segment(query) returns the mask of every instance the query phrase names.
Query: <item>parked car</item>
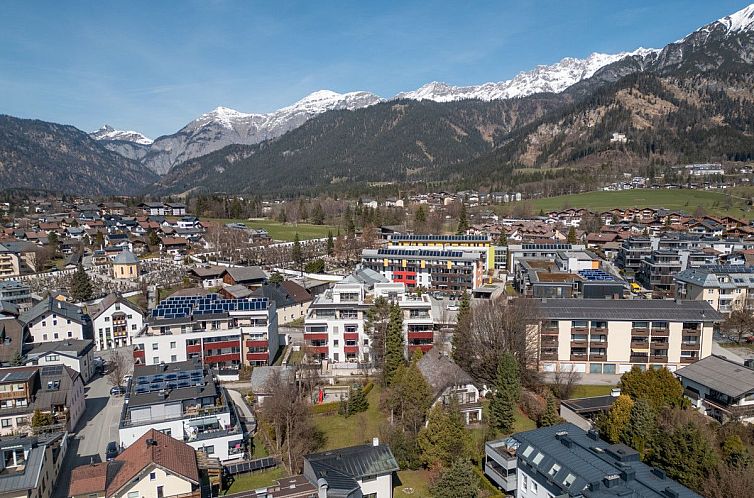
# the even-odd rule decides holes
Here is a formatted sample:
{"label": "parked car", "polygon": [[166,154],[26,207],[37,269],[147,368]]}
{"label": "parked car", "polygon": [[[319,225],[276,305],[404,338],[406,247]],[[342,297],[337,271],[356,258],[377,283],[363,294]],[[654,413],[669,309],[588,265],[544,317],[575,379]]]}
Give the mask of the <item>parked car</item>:
{"label": "parked car", "polygon": [[447,310],[450,311],[457,311],[459,310],[459,306],[457,304],[453,303],[447,305]]}
{"label": "parked car", "polygon": [[127,392],[126,391],[125,387],[121,386],[113,386],[110,391],[110,395],[115,396],[119,396],[123,395]]}
{"label": "parked car", "polygon": [[112,441],[107,444],[106,453],[106,461],[110,461],[117,457],[119,453],[117,443],[114,441]]}

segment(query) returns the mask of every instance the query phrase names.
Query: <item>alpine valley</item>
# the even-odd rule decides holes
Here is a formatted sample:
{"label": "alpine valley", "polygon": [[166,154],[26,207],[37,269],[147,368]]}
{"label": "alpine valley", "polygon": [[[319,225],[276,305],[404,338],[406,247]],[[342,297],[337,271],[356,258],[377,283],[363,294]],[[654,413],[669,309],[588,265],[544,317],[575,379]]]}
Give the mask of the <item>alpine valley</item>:
{"label": "alpine valley", "polygon": [[[385,99],[368,92],[316,92],[289,106],[267,114],[249,113],[219,107],[195,119],[175,133],[152,140],[137,132],[121,132],[107,125],[89,135],[72,127],[4,116],[0,119],[0,186],[61,190],[89,185],[89,194],[140,193],[179,194],[197,190],[261,194],[315,193],[324,189],[366,189],[375,182],[405,184],[432,181],[457,186],[553,188],[572,182],[582,186],[608,175],[688,161],[748,161],[754,158],[754,4],[705,26],[660,49],[641,49],[612,55],[595,53],[584,59],[566,58],[553,65],[536,67],[507,81],[462,87],[436,82]],[[43,167],[51,170],[49,175],[28,174]],[[626,141],[610,141],[613,133],[624,134]]]}

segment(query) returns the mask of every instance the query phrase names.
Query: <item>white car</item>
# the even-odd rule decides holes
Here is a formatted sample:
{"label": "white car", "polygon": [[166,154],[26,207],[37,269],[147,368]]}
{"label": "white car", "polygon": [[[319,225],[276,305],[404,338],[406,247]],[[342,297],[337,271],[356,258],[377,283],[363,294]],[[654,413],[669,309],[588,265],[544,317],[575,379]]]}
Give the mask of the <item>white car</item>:
{"label": "white car", "polygon": [[448,304],[447,306],[447,310],[450,311],[457,311],[459,310],[459,306],[456,304]]}

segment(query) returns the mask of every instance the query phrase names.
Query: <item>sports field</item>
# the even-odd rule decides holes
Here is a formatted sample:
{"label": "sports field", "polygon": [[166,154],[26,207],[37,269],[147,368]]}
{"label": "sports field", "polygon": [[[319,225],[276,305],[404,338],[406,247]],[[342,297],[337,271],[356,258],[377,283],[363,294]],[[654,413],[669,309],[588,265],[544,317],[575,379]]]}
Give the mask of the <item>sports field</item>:
{"label": "sports field", "polygon": [[337,234],[337,227],[325,225],[316,225],[304,223],[282,223],[275,221],[264,219],[256,219],[252,220],[242,219],[233,219],[207,218],[208,221],[224,224],[231,223],[244,223],[248,228],[261,229],[266,229],[273,240],[286,241],[293,241],[297,232],[301,240],[306,240],[327,237],[328,231],[332,231],[333,235]]}

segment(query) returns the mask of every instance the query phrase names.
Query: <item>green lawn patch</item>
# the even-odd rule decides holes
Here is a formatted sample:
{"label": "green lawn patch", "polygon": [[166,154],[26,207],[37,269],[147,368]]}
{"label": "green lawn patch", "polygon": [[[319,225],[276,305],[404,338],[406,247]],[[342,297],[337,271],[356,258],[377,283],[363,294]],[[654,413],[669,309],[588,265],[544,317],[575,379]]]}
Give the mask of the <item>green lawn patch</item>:
{"label": "green lawn patch", "polygon": [[284,467],[280,466],[273,469],[250,473],[237,475],[234,481],[225,493],[226,494],[236,493],[271,486],[273,482],[281,478],[285,477],[287,473]]}
{"label": "green lawn patch", "polygon": [[315,426],[325,434],[325,444],[323,450],[326,450],[370,443],[373,437],[379,437],[380,426],[387,423],[379,408],[379,403],[381,390],[380,386],[375,385],[367,397],[369,401],[369,410],[347,418],[340,415],[318,415],[314,417]]}
{"label": "green lawn patch", "polygon": [[270,236],[273,240],[288,241],[293,241],[297,232],[301,240],[324,238],[328,236],[328,230],[332,232],[334,237],[337,233],[339,227],[324,225],[316,225],[304,223],[292,224],[294,223],[282,223],[275,221],[263,219],[245,220],[247,219],[231,219],[209,218],[206,220],[222,224],[233,223],[242,223],[250,228],[267,230]]}
{"label": "green lawn patch", "polygon": [[531,430],[536,428],[536,422],[527,417],[518,407],[516,409],[514,425],[514,432],[521,432]]}
{"label": "green lawn patch", "polygon": [[720,191],[715,191],[680,189],[636,189],[616,192],[599,191],[538,199],[531,201],[535,211],[543,210],[545,212],[567,208],[584,208],[596,211],[606,211],[613,208],[648,207],[681,210],[692,215],[699,205],[708,213],[721,215],[744,216],[748,211],[745,200],[735,197],[728,199],[727,195]]}
{"label": "green lawn patch", "polygon": [[577,385],[573,390],[570,399],[610,395],[611,391],[614,386],[610,385]]}
{"label": "green lawn patch", "polygon": [[398,479],[394,481],[394,488],[393,490],[395,498],[427,498],[431,497],[429,490],[430,482],[430,473],[426,470],[418,470],[414,471],[408,470],[397,471]]}

